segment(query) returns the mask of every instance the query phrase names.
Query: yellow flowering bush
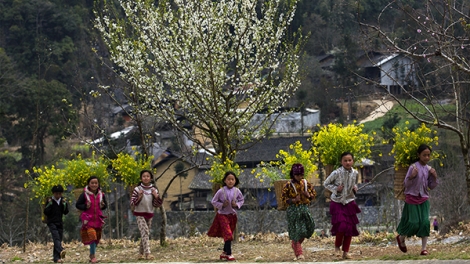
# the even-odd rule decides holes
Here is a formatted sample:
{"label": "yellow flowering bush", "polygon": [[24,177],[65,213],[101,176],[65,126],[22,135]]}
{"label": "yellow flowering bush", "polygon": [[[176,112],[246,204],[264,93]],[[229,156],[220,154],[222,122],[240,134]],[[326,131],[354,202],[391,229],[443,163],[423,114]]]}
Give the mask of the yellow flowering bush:
{"label": "yellow flowering bush", "polygon": [[[405,123],[406,126],[402,128],[398,127],[393,128],[392,131],[394,135],[393,142],[394,140],[393,147],[389,155],[394,155],[395,159],[395,163],[394,164],[397,169],[398,166],[407,167],[417,161],[418,157],[417,150],[420,144],[426,144],[432,148],[438,145],[438,140],[437,131],[429,129],[423,122],[416,130],[412,131],[408,128],[409,123],[407,120]],[[431,159],[436,159],[440,157],[440,154],[436,151],[431,152]]]}
{"label": "yellow flowering bush", "polygon": [[371,147],[374,146],[374,138],[366,133],[362,133],[363,125],[350,124],[346,126],[339,124],[329,124],[326,126],[320,127],[320,130],[316,132],[312,135],[311,140],[313,147],[314,156],[319,157],[323,165],[333,165],[337,168],[341,163],[340,156],[343,152],[350,151],[354,156],[355,160],[360,161],[365,158],[368,158],[371,154]]}
{"label": "yellow flowering bush", "polygon": [[306,176],[310,176],[317,170],[317,166],[313,162],[313,157],[312,159],[313,151],[311,150],[304,150],[300,141],[297,141],[289,146],[289,151],[281,150],[275,155],[278,160],[269,162],[261,162],[258,169],[254,169],[251,173],[256,173],[254,177],[258,178],[262,183],[266,177],[270,179],[272,184],[275,180],[285,179],[290,179],[290,171],[293,164],[299,163],[304,166],[304,172]]}
{"label": "yellow flowering bush", "polygon": [[[50,167],[45,167],[41,168],[33,167],[32,171],[26,170],[25,173],[32,179],[24,184],[24,188],[31,188],[35,198],[42,198],[47,196],[51,196],[51,191],[52,187],[59,184],[64,186],[66,183],[66,170],[58,168],[54,164]],[[35,174],[38,176],[34,178]]]}
{"label": "yellow flowering bush", "polygon": [[95,176],[99,179],[100,185],[102,189],[106,189],[109,185],[109,174],[108,170],[109,162],[106,158],[102,156],[98,157],[97,158],[93,152],[92,158],[84,159],[79,155],[74,159],[65,161],[65,169],[67,172],[68,184],[74,185],[74,188],[83,188],[87,185],[87,181],[90,176]]}
{"label": "yellow flowering bush", "polygon": [[206,173],[207,174],[211,176],[211,178],[210,182],[217,183],[222,183],[222,182],[224,175],[227,171],[231,171],[233,172],[239,177],[242,170],[238,164],[228,158],[227,158],[222,163],[222,154],[220,153],[212,158],[212,164],[210,170],[207,170]]}
{"label": "yellow flowering bush", "polygon": [[135,153],[135,157],[134,157],[127,153],[119,153],[116,159],[111,160],[113,170],[115,170],[118,176],[126,186],[130,186],[138,184],[140,181],[140,172],[143,170],[152,170],[152,164],[153,156],[148,157],[146,158],[139,154],[140,153]]}

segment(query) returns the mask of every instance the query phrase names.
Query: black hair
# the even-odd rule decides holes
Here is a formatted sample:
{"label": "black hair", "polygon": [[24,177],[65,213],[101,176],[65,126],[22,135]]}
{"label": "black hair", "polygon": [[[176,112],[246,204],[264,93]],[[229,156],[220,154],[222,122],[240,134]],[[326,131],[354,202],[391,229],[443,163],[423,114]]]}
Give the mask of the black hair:
{"label": "black hair", "polygon": [[52,187],[52,190],[51,188],[52,193],[57,193],[55,192],[63,193],[64,191],[64,187],[63,189],[62,185],[56,185]]}
{"label": "black hair", "polygon": [[418,146],[417,153],[416,161],[417,163],[420,159],[419,156],[421,153],[422,152],[427,149],[429,149],[432,154],[432,150],[431,147],[426,144],[422,144]]}
{"label": "black hair", "polygon": [[226,186],[225,179],[226,181],[226,179],[229,175],[233,175],[235,178],[235,182],[234,186],[237,186],[239,184],[239,180],[235,173],[231,171],[227,171],[224,175],[224,178],[222,180],[222,186]]}
{"label": "black hair", "polygon": [[347,151],[345,152],[344,152],[340,155],[340,159],[341,161],[343,157],[349,155],[351,156],[354,161],[354,156],[351,152]]}
{"label": "black hair", "polygon": [[97,179],[98,183],[98,189],[100,189],[100,181],[98,177],[96,176],[90,176],[87,181],[87,185],[90,185],[88,184],[92,181],[90,180]]}
{"label": "black hair", "polygon": [[140,173],[140,183],[142,183],[142,175],[147,172],[148,174],[149,172],[151,180],[150,183],[154,184],[154,177],[153,173],[149,170],[142,170]]}
{"label": "black hair", "polygon": [[428,149],[429,149],[431,153],[432,151],[431,147],[425,144],[422,144],[418,147],[417,152],[418,155],[425,150]]}

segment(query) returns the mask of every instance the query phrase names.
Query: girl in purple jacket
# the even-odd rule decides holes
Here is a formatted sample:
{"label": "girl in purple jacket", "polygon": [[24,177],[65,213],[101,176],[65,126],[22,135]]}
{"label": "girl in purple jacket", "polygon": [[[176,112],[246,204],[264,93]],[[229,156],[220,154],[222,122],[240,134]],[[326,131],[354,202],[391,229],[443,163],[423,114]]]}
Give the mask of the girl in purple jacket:
{"label": "girl in purple jacket", "polygon": [[396,237],[397,243],[400,250],[405,253],[407,250],[405,243],[405,238],[415,235],[422,238],[422,246],[420,255],[427,255],[429,254],[426,248],[428,239],[430,232],[429,207],[429,194],[428,190],[434,189],[438,184],[436,170],[427,164],[430,160],[432,151],[428,145],[422,144],[418,147],[418,161],[414,163],[410,166],[404,181],[405,191],[405,203],[400,222],[397,228],[398,235]]}
{"label": "girl in purple jacket", "polygon": [[106,200],[104,194],[100,188],[99,180],[96,176],[92,176],[87,180],[87,185],[84,189],[84,191],[79,197],[76,204],[76,208],[82,211],[80,218],[82,222],[82,226],[80,232],[81,238],[84,245],[90,245],[90,262],[94,263],[98,262],[96,258],[96,248],[101,239],[102,227],[104,224],[105,217],[102,212],[107,206]]}
{"label": "girl in purple jacket", "polygon": [[225,259],[229,261],[234,261],[235,259],[232,254],[231,245],[237,222],[237,214],[236,209],[238,209],[244,204],[244,198],[240,190],[236,186],[240,183],[234,172],[225,172],[223,180],[223,187],[217,191],[212,200],[213,205],[217,210],[216,216],[208,232],[208,237],[222,237],[224,240],[224,248],[223,252],[220,256],[220,260]]}

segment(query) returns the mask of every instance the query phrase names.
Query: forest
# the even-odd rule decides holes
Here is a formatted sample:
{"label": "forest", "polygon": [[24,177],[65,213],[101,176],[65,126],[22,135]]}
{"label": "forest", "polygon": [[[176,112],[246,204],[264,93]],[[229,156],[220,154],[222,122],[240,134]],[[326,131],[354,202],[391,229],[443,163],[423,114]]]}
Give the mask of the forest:
{"label": "forest", "polygon": [[[38,221],[39,208],[33,206],[27,215],[25,205],[33,198],[23,187],[29,176],[24,172],[32,168],[52,164],[60,159],[82,151],[77,145],[84,140],[95,139],[115,132],[125,120],[110,121],[109,114],[112,108],[127,103],[125,92],[133,88],[131,83],[120,77],[122,69],[113,64],[110,52],[100,33],[95,26],[96,10],[102,7],[100,1],[86,0],[1,0],[0,5],[0,204],[0,242],[21,243],[24,233],[31,240],[41,240],[41,232],[30,232]],[[339,98],[354,100],[371,96],[355,88],[358,84],[367,81],[360,77],[363,72],[355,66],[358,56],[371,51],[381,52],[400,51],[399,46],[418,42],[423,56],[419,57],[410,48],[404,48],[403,52],[417,57],[420,73],[419,82],[431,86],[425,95],[435,99],[455,98],[455,91],[447,88],[459,86],[458,98],[469,100],[468,85],[469,68],[466,62],[469,46],[467,21],[470,9],[464,1],[452,1],[451,7],[446,7],[441,0],[434,9],[430,8],[430,1],[404,1],[374,0],[299,0],[287,38],[300,31],[306,38],[300,58],[301,84],[287,105],[292,107],[321,109],[320,123],[345,122],[346,118],[337,103]],[[422,23],[417,14],[434,10],[436,16],[431,18],[439,25],[439,10],[452,9],[461,18],[451,25],[463,25],[442,35],[441,43],[449,43],[458,55],[444,57],[446,46],[434,51],[435,46],[424,46],[432,38],[417,34],[416,27],[424,29],[430,24]],[[460,139],[465,137],[468,121],[464,125],[441,123],[439,117],[431,117],[429,121],[423,113],[412,115],[417,121],[434,123],[439,128],[455,131]],[[453,154],[456,159],[465,158],[466,174],[470,174],[468,163],[468,142],[462,139],[457,147],[463,150]],[[319,58],[331,54],[335,55],[335,63],[327,70],[320,65]],[[460,66],[452,68],[456,73],[438,72],[446,66],[452,67],[453,63]],[[463,117],[457,120],[467,120],[466,104],[462,101]],[[441,28],[435,27],[426,32],[433,36]],[[453,59],[447,66],[445,62],[437,62],[438,58]],[[23,226],[28,220],[30,231],[23,230]],[[431,66],[425,63],[431,59],[438,65]],[[449,75],[459,76],[451,82]],[[387,42],[384,36],[397,41]],[[467,186],[470,182],[470,176],[466,176]],[[414,97],[425,98],[415,92]],[[291,1],[283,0],[286,5]]]}

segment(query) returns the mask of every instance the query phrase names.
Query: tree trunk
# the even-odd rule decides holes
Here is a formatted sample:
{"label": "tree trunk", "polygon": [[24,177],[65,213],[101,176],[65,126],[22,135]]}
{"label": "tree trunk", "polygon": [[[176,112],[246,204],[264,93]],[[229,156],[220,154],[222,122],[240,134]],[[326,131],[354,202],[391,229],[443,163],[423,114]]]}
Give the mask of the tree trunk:
{"label": "tree trunk", "polygon": [[165,237],[166,239],[166,231],[167,217],[165,209],[163,205],[160,207],[161,217],[162,215],[162,220],[160,236],[160,244],[161,246],[165,246],[166,244]]}

